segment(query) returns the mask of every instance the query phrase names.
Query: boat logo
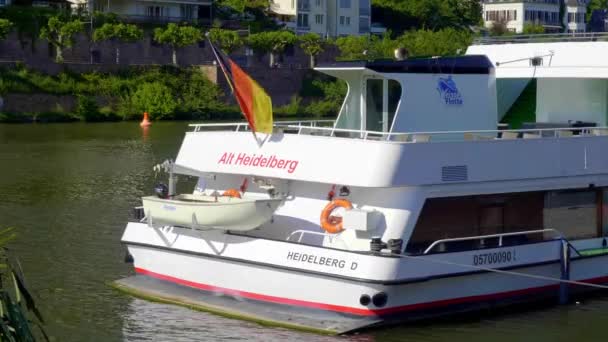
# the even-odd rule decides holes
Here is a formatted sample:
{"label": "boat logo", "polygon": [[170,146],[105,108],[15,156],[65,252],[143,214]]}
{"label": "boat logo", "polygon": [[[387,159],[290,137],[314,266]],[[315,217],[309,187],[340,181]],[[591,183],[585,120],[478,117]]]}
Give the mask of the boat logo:
{"label": "boat logo", "polygon": [[437,90],[442,100],[448,105],[462,105],[463,101],[462,96],[457,87],[456,84],[452,78],[452,76],[448,76],[447,78],[439,78],[438,83]]}

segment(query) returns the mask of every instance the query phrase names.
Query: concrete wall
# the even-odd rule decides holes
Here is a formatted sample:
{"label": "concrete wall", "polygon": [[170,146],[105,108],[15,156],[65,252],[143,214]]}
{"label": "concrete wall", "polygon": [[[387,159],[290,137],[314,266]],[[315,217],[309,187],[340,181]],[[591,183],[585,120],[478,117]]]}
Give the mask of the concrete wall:
{"label": "concrete wall", "polygon": [[[160,65],[171,64],[172,52],[170,47],[156,44],[148,33],[142,41],[134,43],[117,43],[108,41],[96,43],[90,41],[86,34],[82,34],[76,37],[74,47],[64,50],[64,58],[66,63],[98,64],[115,64],[116,56],[116,48],[120,47],[120,65]],[[54,64],[54,49],[46,41],[37,39],[33,41],[26,38],[20,39],[15,31],[5,40],[0,41],[0,62],[23,62],[29,67],[43,71],[61,69]],[[183,48],[178,50],[178,63],[183,66],[210,64],[214,61],[214,57],[207,43],[203,40],[201,43]],[[297,68],[307,68],[309,64],[309,57],[303,53],[301,49],[294,47],[285,53],[280,59],[280,64]],[[253,67],[264,67],[268,65],[269,55],[246,57],[244,48],[230,56],[239,62],[247,63]],[[333,62],[338,54],[337,48],[330,47],[317,58],[318,62]],[[97,55],[98,58],[91,59],[91,55]]]}

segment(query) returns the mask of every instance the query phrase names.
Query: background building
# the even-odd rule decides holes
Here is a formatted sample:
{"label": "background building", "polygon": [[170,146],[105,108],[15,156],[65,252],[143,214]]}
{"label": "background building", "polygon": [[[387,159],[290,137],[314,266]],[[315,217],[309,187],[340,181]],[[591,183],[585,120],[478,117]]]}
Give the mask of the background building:
{"label": "background building", "polygon": [[0,7],[2,6],[6,6],[11,4],[11,0],[0,0]]}
{"label": "background building", "polygon": [[162,23],[169,22],[199,22],[210,24],[212,17],[212,0],[69,0],[73,9],[81,8],[110,13],[115,13],[124,20],[134,22],[158,22]]}
{"label": "background building", "polygon": [[[486,28],[490,28],[497,22],[503,22],[508,30],[517,33],[522,33],[526,24],[531,24],[542,25],[547,33],[563,31],[562,22],[568,32],[585,32],[586,28],[585,19],[585,15],[587,8],[588,0],[517,0],[513,1],[507,0],[484,0],[483,5],[483,17]],[[560,19],[560,6],[564,9],[564,16]]]}
{"label": "background building", "polygon": [[324,36],[333,37],[350,35],[369,34],[371,23],[371,0],[273,0],[271,11],[278,21],[285,24],[287,28],[294,30],[298,34],[313,32]]}

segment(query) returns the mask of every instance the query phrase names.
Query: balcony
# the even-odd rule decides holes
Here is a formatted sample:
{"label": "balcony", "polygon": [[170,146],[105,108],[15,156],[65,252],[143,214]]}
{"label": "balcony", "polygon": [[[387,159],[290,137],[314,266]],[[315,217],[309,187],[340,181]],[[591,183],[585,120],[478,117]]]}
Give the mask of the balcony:
{"label": "balcony", "polygon": [[207,26],[211,24],[210,18],[195,18],[159,16],[137,15],[119,15],[119,18],[126,22],[131,23],[152,23],[156,24],[179,23],[187,23],[203,25]]}

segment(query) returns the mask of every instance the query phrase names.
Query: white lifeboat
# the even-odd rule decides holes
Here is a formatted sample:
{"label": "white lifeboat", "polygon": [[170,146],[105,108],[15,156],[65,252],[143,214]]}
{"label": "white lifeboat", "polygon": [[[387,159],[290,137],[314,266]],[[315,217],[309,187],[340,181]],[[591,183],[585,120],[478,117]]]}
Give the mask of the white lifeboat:
{"label": "white lifeboat", "polygon": [[257,228],[271,220],[272,216],[283,201],[282,198],[259,199],[255,198],[241,198],[225,196],[216,196],[181,194],[167,199],[154,196],[142,197],[144,212],[149,223],[155,225],[160,224],[189,227],[195,229],[213,229],[237,231],[247,231]]}

